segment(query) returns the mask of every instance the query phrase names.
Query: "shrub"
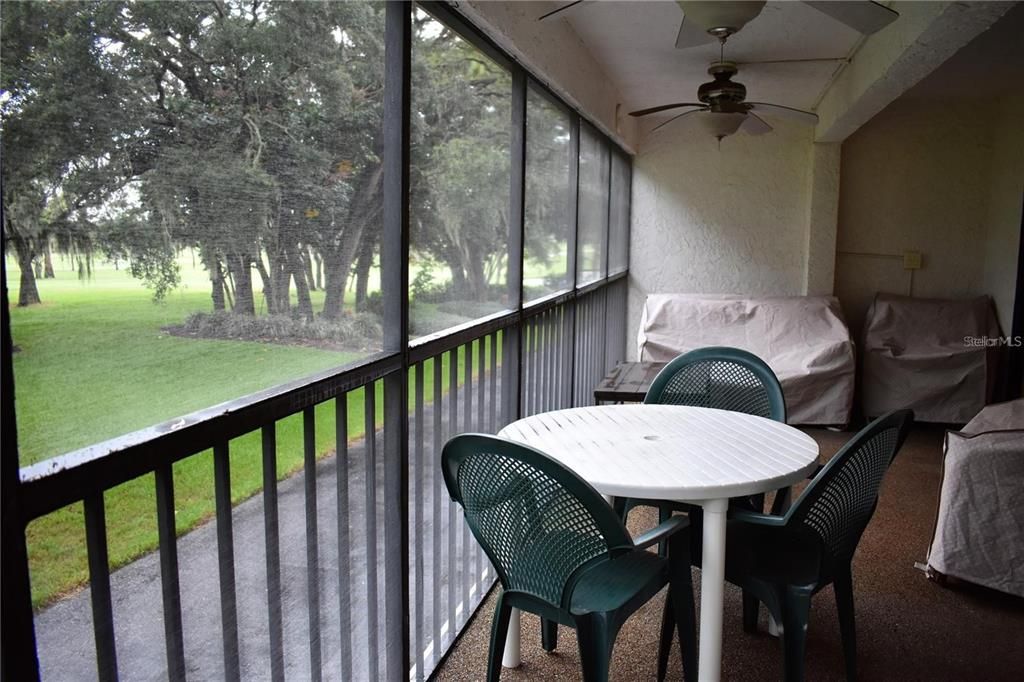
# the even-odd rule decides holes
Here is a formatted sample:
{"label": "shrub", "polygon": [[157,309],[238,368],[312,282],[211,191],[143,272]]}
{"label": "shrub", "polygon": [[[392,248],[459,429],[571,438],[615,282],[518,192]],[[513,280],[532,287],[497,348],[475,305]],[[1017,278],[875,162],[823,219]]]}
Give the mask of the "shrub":
{"label": "shrub", "polygon": [[256,316],[235,314],[227,311],[197,312],[190,314],[181,327],[168,330],[204,338],[243,340],[299,344],[308,343],[316,345],[337,344],[349,347],[379,346],[382,335],[382,329],[379,317],[371,313],[348,314],[337,320],[330,320],[320,317],[311,322],[285,315]]}

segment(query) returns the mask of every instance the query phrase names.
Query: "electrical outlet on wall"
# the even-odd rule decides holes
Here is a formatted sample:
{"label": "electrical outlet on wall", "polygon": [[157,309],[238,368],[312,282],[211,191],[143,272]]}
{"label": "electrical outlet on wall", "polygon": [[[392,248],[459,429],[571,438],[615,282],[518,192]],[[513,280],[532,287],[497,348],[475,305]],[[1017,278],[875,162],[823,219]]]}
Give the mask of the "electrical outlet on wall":
{"label": "electrical outlet on wall", "polygon": [[907,250],[903,252],[903,267],[907,270],[916,270],[922,268],[922,254],[918,251]]}

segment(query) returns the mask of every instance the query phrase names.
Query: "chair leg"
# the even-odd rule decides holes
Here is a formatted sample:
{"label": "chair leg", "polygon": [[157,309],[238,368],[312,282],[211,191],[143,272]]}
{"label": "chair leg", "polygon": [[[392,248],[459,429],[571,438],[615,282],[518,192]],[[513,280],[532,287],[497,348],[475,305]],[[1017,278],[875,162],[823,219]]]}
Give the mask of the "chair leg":
{"label": "chair leg", "polygon": [[498,682],[502,668],[502,661],[511,613],[511,607],[505,603],[505,596],[502,592],[498,597],[492,624],[491,638],[488,663],[487,676],[488,682]]}
{"label": "chair leg", "polygon": [[[698,647],[696,617],[696,609],[691,579],[679,580],[676,588],[671,591],[670,595],[672,599],[676,622],[677,622],[684,676],[685,680],[698,680]],[[689,568],[686,572],[689,579]]]}
{"label": "chair leg", "polygon": [[855,614],[852,584],[852,575],[849,566],[837,572],[833,584],[835,594],[846,667],[846,674],[849,681],[856,680],[856,647]]}
{"label": "chair leg", "polygon": [[[659,505],[658,509],[659,511],[659,524],[663,523],[670,519],[672,515],[671,509],[666,505]],[[664,557],[668,555],[668,541],[663,540],[659,544],[659,556]]]}
{"label": "chair leg", "polygon": [[770,514],[777,516],[781,516],[785,514],[791,506],[792,498],[792,489],[788,487],[776,491]]}
{"label": "chair leg", "polygon": [[611,655],[614,642],[615,634],[605,617],[600,614],[588,614],[577,619],[576,624],[577,637],[582,668],[584,682],[607,682],[609,673]]}
{"label": "chair leg", "polygon": [[541,623],[542,647],[545,651],[550,652],[554,651],[557,647],[558,633],[558,622],[542,618]]}
{"label": "chair leg", "polygon": [[783,630],[782,634],[784,654],[783,658],[784,670],[784,679],[788,682],[801,682],[804,678],[804,664],[806,636],[810,613],[810,603],[813,589],[806,587],[789,586],[786,590],[782,608],[783,622]]}
{"label": "chair leg", "polygon": [[743,628],[746,633],[756,633],[757,631],[759,618],[760,602],[755,596],[744,590],[742,595],[743,615]]}
{"label": "chair leg", "polygon": [[[675,601],[671,585],[662,614],[658,653],[657,670],[657,681],[661,682],[665,679],[672,645],[673,633],[676,624]],[[681,639],[681,647],[685,645]]]}
{"label": "chair leg", "polygon": [[666,676],[672,640],[673,629],[678,626],[678,631],[684,676],[688,680],[697,680],[697,642],[696,609],[693,591],[689,545],[685,537],[677,536],[669,540],[670,582],[662,617],[662,624],[658,655],[658,680],[661,682]]}

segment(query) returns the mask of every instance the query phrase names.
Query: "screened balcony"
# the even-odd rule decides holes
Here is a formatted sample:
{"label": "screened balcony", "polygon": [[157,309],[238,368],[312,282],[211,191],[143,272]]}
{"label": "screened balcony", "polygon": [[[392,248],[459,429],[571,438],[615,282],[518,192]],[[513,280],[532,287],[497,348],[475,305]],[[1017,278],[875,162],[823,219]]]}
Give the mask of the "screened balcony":
{"label": "screened balcony", "polygon": [[[446,492],[438,464],[442,444],[462,432],[492,433],[525,416],[594,403],[594,387],[620,362],[639,359],[635,345],[645,295],[664,292],[775,296],[838,295],[855,336],[873,292],[892,290],[926,298],[991,293],[1006,331],[1020,329],[1018,232],[1007,207],[1019,196],[1017,98],[999,99],[981,124],[974,104],[939,98],[993,61],[971,38],[1012,46],[1021,9],[902,2],[903,39],[867,41],[820,24],[795,3],[769,3],[763,25],[730,39],[738,60],[794,59],[768,35],[793,22],[809,37],[796,58],[842,53],[829,67],[750,67],[743,77],[820,114],[817,129],[780,121],[770,136],[714,139],[698,126],[637,121],[627,111],[689,97],[715,55],[656,49],[679,28],[676,3],[585,3],[557,22],[536,22],[554,3],[116,3],[58,5],[33,2],[3,5],[3,237],[3,679],[482,679],[497,576]],[[865,546],[857,591],[865,677],[1008,678],[1024,663],[1014,635],[1024,623],[1019,600],[980,590],[940,591],[912,567],[925,553],[941,471],[942,428],[917,430],[896,466]],[[726,594],[723,677],[774,680],[779,642],[740,633],[739,592]],[[632,622],[617,643],[613,679],[652,678],[661,602],[656,600]],[[536,621],[524,617],[523,664],[507,680],[579,675],[574,641],[564,635],[556,657],[541,651]],[[814,611],[807,675],[830,679],[843,671],[834,609]],[[827,458],[853,433],[809,429]],[[924,250],[925,269],[904,271],[895,248]],[[906,192],[900,183],[939,164],[945,172]],[[878,73],[835,66],[856,53]],[[629,527],[637,533],[655,523],[652,515],[634,514]],[[987,215],[985,224],[960,235],[967,215]],[[682,675],[676,650],[669,679]]]}

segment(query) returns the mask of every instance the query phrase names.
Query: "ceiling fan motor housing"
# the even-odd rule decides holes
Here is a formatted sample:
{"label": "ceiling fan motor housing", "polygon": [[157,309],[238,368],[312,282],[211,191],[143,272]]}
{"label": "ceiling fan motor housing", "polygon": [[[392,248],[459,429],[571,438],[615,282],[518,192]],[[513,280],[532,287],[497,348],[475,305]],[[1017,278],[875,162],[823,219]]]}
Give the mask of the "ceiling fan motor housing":
{"label": "ceiling fan motor housing", "polygon": [[729,79],[738,72],[735,64],[731,62],[715,62],[708,68],[708,73],[713,76],[714,80],[700,85],[698,89],[698,100],[706,104],[728,108],[732,104],[738,104],[744,101],[746,97],[746,87],[742,84]]}

